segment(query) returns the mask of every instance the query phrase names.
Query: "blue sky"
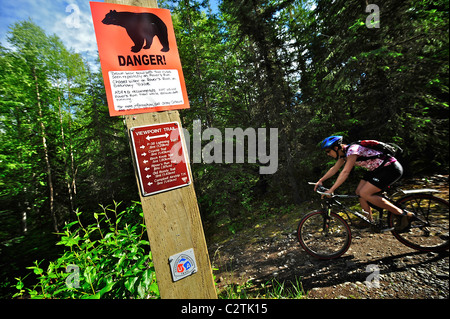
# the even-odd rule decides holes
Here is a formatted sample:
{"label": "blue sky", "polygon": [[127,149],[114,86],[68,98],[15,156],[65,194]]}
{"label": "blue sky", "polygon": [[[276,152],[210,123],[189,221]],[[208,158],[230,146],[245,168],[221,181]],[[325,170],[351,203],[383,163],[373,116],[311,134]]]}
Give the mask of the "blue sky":
{"label": "blue sky", "polygon": [[6,38],[9,27],[16,22],[31,18],[38,25],[49,35],[55,34],[62,40],[66,47],[72,48],[77,52],[81,53],[89,62],[94,63],[97,56],[97,48],[90,10],[89,4],[89,0],[0,0],[0,41],[3,46],[7,46]]}
{"label": "blue sky", "polygon": [[[56,34],[63,42],[67,48],[72,48],[77,52],[82,54],[94,68],[97,57],[97,47],[90,9],[89,0],[0,0],[0,44],[7,47],[6,35],[9,27],[16,22],[31,18],[38,25],[49,35]],[[213,9],[217,7],[215,0],[211,0]],[[103,2],[103,0],[94,0],[97,2]]]}

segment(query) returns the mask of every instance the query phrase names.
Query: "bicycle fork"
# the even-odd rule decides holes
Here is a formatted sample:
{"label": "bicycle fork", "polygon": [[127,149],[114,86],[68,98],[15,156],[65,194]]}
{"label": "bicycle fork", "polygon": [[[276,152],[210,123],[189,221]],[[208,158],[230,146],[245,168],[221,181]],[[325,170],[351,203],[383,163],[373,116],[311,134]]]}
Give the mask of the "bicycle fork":
{"label": "bicycle fork", "polygon": [[327,211],[327,213],[323,214],[323,224],[322,226],[324,235],[327,236],[328,236],[329,227],[331,218],[331,208],[328,208]]}

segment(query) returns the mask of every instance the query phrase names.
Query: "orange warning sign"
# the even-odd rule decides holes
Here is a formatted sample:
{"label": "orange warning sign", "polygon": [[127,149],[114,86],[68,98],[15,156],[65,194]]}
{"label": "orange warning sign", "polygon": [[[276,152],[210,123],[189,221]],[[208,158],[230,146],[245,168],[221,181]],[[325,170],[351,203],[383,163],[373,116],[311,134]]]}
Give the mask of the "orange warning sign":
{"label": "orange warning sign", "polygon": [[166,9],[156,9],[106,3],[90,2],[91,9],[106,92],[111,117],[112,116],[189,108],[189,103],[170,12]]}

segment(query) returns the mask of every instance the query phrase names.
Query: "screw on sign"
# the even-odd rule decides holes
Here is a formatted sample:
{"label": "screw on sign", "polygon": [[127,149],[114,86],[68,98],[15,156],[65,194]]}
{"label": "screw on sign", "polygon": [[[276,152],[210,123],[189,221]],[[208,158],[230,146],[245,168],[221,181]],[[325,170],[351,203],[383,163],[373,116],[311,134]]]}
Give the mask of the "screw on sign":
{"label": "screw on sign", "polygon": [[171,122],[137,127],[130,129],[133,145],[136,163],[139,175],[139,179],[143,196],[147,196],[189,185],[191,181],[186,161],[187,160],[179,125],[177,122]]}

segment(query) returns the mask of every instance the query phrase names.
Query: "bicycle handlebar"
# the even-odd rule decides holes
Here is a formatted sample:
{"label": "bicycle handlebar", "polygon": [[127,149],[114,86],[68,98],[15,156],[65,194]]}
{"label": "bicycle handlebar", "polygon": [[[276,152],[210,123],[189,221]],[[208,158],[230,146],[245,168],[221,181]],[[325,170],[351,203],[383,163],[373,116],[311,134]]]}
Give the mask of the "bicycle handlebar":
{"label": "bicycle handlebar", "polygon": [[[322,185],[318,185],[316,192],[321,195],[329,196],[332,198],[336,197],[341,198],[359,198],[359,196],[357,195],[343,195],[326,193],[326,191],[328,191],[329,190]],[[311,185],[316,185],[316,183],[310,182],[307,183]]]}

